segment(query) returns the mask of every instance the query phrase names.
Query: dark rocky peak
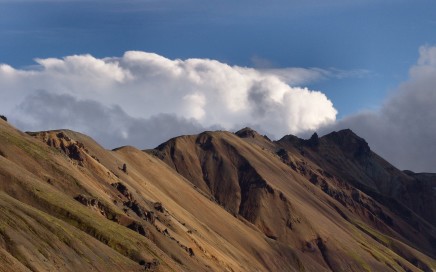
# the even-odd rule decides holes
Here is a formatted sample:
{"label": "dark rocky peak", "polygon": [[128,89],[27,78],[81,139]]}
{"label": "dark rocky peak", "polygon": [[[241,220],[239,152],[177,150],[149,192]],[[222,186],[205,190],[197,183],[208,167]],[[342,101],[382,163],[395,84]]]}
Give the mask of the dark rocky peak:
{"label": "dark rocky peak", "polygon": [[211,133],[207,132],[202,132],[204,133],[199,134],[197,138],[196,139],[196,144],[200,146],[203,150],[209,150],[213,148],[212,139],[213,141],[213,136]]}
{"label": "dark rocky peak", "polygon": [[317,145],[319,142],[319,137],[317,133],[315,132],[314,132],[309,140],[310,141],[315,142]]}
{"label": "dark rocky peak", "polygon": [[317,147],[319,144],[319,138],[317,133],[315,132],[311,137],[310,139],[304,141],[305,145],[309,147]]}
{"label": "dark rocky peak", "polygon": [[356,135],[352,130],[348,129],[344,129],[336,132],[336,131],[326,135],[322,137],[324,139],[337,145],[344,152],[354,156],[359,157],[366,156],[370,154],[371,150],[367,142],[362,138]]}
{"label": "dark rocky peak", "polygon": [[3,115],[0,115],[0,119],[2,119],[7,122],[7,117]]}
{"label": "dark rocky peak", "polygon": [[239,137],[242,138],[255,138],[256,136],[260,136],[259,133],[252,129],[248,127],[246,127],[234,133]]}

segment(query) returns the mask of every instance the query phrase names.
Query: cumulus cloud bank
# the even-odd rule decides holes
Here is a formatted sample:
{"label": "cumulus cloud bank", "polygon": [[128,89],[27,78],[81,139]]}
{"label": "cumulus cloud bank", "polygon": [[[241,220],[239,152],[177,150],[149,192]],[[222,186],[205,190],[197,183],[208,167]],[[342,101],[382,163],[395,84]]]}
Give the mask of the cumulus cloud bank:
{"label": "cumulus cloud bank", "polygon": [[214,60],[204,59],[171,60],[157,54],[135,51],[128,51],[122,57],[96,58],[90,55],[76,55],[63,58],[36,59],[37,64],[29,69],[17,69],[5,64],[0,65],[0,107],[19,128],[27,130],[53,129],[62,127],[78,130],[94,137],[109,147],[113,147],[124,144],[133,144],[139,147],[151,147],[173,136],[189,133],[195,133],[203,129],[218,128],[232,130],[251,125],[272,136],[280,136],[291,133],[297,134],[304,131],[312,130],[335,121],[337,111],[330,100],[322,93],[290,85],[312,78],[315,71],[294,70],[262,70],[228,65]]}
{"label": "cumulus cloud bank", "polygon": [[401,169],[409,169],[420,172],[436,172],[436,166],[436,52],[436,47],[422,46],[419,51],[420,56],[417,62],[409,71],[409,79],[400,86],[385,102],[379,111],[369,111],[350,116],[338,121],[332,126],[325,127],[322,132],[328,132],[334,129],[350,128],[362,137],[366,139],[372,148],[383,157]]}

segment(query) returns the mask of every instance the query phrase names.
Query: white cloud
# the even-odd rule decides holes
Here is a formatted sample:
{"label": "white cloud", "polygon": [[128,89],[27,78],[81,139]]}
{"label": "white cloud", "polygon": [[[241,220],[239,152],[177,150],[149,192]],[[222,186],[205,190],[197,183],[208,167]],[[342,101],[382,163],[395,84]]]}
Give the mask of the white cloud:
{"label": "white cloud", "polygon": [[[290,86],[277,69],[273,72],[228,65],[215,60],[203,59],[172,60],[156,54],[136,51],[128,51],[122,57],[96,58],[90,55],[75,55],[62,58],[35,59],[37,64],[31,70],[17,69],[7,65],[0,65],[0,106],[4,112],[23,129],[35,128],[34,124],[42,125],[39,129],[53,128],[62,124],[61,119],[73,129],[84,129],[77,124],[87,121],[92,122],[93,118],[75,114],[72,107],[66,116],[56,113],[48,114],[47,108],[41,116],[35,113],[44,107],[62,109],[39,98],[39,108],[29,102],[37,90],[43,90],[47,97],[70,97],[71,101],[93,101],[102,107],[101,113],[113,118],[108,109],[119,108],[127,118],[142,120],[161,115],[173,116],[178,120],[190,120],[198,127],[208,127],[214,125],[231,130],[250,124],[263,131],[276,136],[292,133],[297,134],[306,130],[313,130],[334,121],[337,113],[330,100],[321,92]],[[314,72],[301,69],[284,69],[283,74],[293,78],[293,82],[307,81],[308,75]],[[83,131],[95,136],[94,124],[89,124]],[[83,118],[84,120],[73,123],[70,118]],[[52,126],[47,125],[51,118],[56,119]],[[35,119],[43,116],[44,122]],[[143,146],[148,145],[145,138]],[[119,123],[110,124],[116,127]],[[175,137],[178,131],[173,131]]]}
{"label": "white cloud", "polygon": [[419,49],[420,56],[416,64],[410,68],[408,80],[400,85],[385,102],[379,111],[369,111],[346,117],[335,124],[323,129],[324,133],[335,129],[350,128],[367,140],[371,147],[378,153],[396,166],[402,169],[410,169],[416,171],[436,171],[436,79],[436,47],[424,46]]}

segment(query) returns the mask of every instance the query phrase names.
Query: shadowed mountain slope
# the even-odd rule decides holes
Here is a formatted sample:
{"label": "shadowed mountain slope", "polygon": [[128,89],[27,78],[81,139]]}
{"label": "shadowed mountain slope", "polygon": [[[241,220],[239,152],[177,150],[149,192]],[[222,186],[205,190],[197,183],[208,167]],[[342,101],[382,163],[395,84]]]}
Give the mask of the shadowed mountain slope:
{"label": "shadowed mountain slope", "polygon": [[[318,151],[296,144],[272,142],[268,139],[247,128],[236,135],[228,132],[206,132],[199,135],[178,137],[149,152],[143,152],[132,147],[123,147],[109,152],[85,135],[67,130],[27,133],[20,132],[0,119],[0,271],[267,271],[430,271],[436,267],[434,256],[434,226],[409,209],[420,228],[406,221],[405,216],[338,175],[331,169],[323,170],[316,158]],[[433,176],[406,172],[405,176],[425,183],[434,181]],[[383,191],[376,191],[379,197],[396,198]],[[313,155],[313,161],[300,153]]]}
{"label": "shadowed mountain slope", "polygon": [[[392,208],[405,213],[409,213],[405,210],[410,209],[435,226],[436,224],[436,203],[435,192],[436,180],[434,175],[428,174],[415,174],[409,171],[403,172],[397,169],[386,161],[370,150],[368,145],[365,140],[357,136],[350,130],[343,130],[338,132],[334,132],[318,139],[317,143],[312,145],[307,141],[300,141],[291,145],[304,151],[307,158],[316,163],[323,169],[353,185],[371,195]],[[284,137],[278,143],[285,148],[289,146],[289,137]],[[404,214],[410,220],[413,216]],[[388,204],[389,201],[393,203]]]}
{"label": "shadowed mountain slope", "polygon": [[[376,194],[357,186],[358,182],[339,171],[333,171],[329,165],[330,158],[320,153],[329,136],[319,139],[315,134],[310,140],[303,140],[290,135],[275,143],[247,128],[233,134],[228,132],[205,132],[198,135],[177,137],[166,142],[150,152],[157,156],[231,213],[252,223],[269,238],[281,243],[291,244],[304,252],[316,261],[335,271],[347,270],[348,266],[358,270],[363,268],[360,263],[349,256],[350,250],[361,256],[365,256],[365,252],[372,256],[377,254],[367,250],[368,241],[363,242],[358,238],[361,234],[366,235],[380,246],[398,254],[421,269],[428,270],[430,266],[412,256],[415,248],[435,257],[435,227],[404,205],[397,206],[394,198],[385,191],[381,191]],[[363,156],[368,151],[379,160],[383,160],[371,152],[366,143],[355,142],[357,136],[349,134],[350,138],[345,137],[344,141],[350,141],[339,146],[333,145],[341,151],[336,153],[337,163],[343,163],[345,172],[349,164],[353,164],[354,153]],[[318,248],[315,253],[307,254],[306,245],[311,248],[310,243]],[[394,178],[386,180],[386,176],[380,176],[384,183],[396,183]],[[353,174],[365,175],[364,169],[359,169]],[[396,170],[397,175],[406,176],[403,172]],[[324,254],[322,250],[328,248],[329,254]],[[326,245],[320,242],[334,240]],[[420,196],[411,193],[411,198]]]}

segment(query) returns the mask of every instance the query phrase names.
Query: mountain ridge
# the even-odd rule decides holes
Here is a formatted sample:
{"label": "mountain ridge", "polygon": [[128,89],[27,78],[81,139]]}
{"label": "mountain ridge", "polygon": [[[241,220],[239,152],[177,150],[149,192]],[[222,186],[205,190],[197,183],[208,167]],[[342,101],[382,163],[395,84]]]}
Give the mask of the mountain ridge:
{"label": "mountain ridge", "polygon": [[[304,141],[300,144],[287,140],[273,141],[248,129],[239,133],[221,132],[209,132],[171,139],[156,149],[143,152],[133,147],[122,147],[111,151],[106,150],[88,136],[68,130],[49,131],[24,134],[0,119],[0,206],[9,219],[0,219],[0,262],[7,268],[17,271],[56,269],[66,271],[81,269],[104,271],[123,270],[186,271],[358,271],[364,270],[429,271],[435,268],[434,225],[424,219],[426,215],[413,200],[409,218],[383,203],[353,185],[359,183],[352,179],[358,172],[345,176],[339,175],[343,169],[321,159],[331,143],[322,137]],[[381,199],[396,197],[399,190],[377,185]],[[400,172],[399,177],[418,175],[421,180],[432,180],[432,176]],[[358,160],[345,156],[348,163],[360,171]],[[37,222],[32,232],[23,220]],[[18,215],[12,207],[19,207],[24,215]],[[415,194],[411,193],[409,197],[414,200]]]}
{"label": "mountain ridge", "polygon": [[[319,148],[319,144],[318,141],[322,142],[328,140],[347,147],[346,153],[347,157],[360,159],[373,154],[368,145],[364,140],[356,135],[350,130],[345,130],[338,132],[334,132],[318,139],[316,136],[308,140],[303,140],[293,136],[284,137],[292,140],[293,144],[292,148],[298,151],[297,153],[302,155],[304,157],[308,151],[307,149],[313,150]],[[266,149],[266,146],[271,146],[269,139],[261,136],[257,133],[249,128],[244,129],[235,133],[237,136],[248,139],[251,143],[256,142],[262,149]],[[380,217],[382,222],[377,224],[384,224],[384,228],[389,229],[394,224],[391,217],[388,213],[381,209],[379,204],[374,204],[374,208],[364,208],[372,213],[370,216],[374,219],[373,213],[379,213],[374,218]],[[295,171],[299,172],[308,177],[308,178],[312,183],[316,183],[315,179],[316,179],[320,176],[314,175],[313,171],[305,167],[306,162],[303,161],[302,165],[295,164],[291,162],[290,167]],[[332,196],[342,204],[346,205],[343,192],[332,190],[332,186],[325,182],[321,187],[323,191]],[[421,243],[426,240],[430,239],[430,243],[426,246],[429,251],[434,253],[434,226],[428,227],[426,222],[421,223],[429,229],[430,236],[421,238]],[[201,178],[201,174],[192,179],[192,173],[187,174],[181,171],[178,171],[188,179],[196,181],[194,183],[204,188],[204,184],[198,183]],[[360,201],[360,194],[357,190],[350,192],[348,199]],[[188,169],[201,169],[198,167],[196,168],[186,164],[175,168]],[[172,152],[172,157],[174,157],[174,144],[170,142],[177,141],[177,137],[166,143],[170,143]],[[403,218],[404,228],[410,229],[406,221],[411,218]],[[280,145],[276,149],[279,147],[286,147],[283,139],[276,142]],[[162,152],[163,145],[160,145],[157,149]],[[344,144],[344,140],[348,140],[352,142]],[[204,157],[205,155],[200,153],[197,157]],[[179,163],[172,159],[172,160],[173,165]],[[219,203],[223,202],[218,194]],[[404,207],[401,206],[396,208],[401,210]],[[409,235],[409,239],[413,239],[413,235]],[[377,203],[371,198],[369,199],[374,203]],[[245,217],[250,221],[254,219]],[[210,169],[204,172],[210,173]],[[326,177],[331,174],[325,173]],[[313,173],[306,173],[310,170]],[[338,213],[344,215],[342,211]],[[271,154],[274,150],[270,150]],[[336,205],[334,209],[338,209]],[[435,213],[430,212],[430,215]],[[172,164],[167,162],[170,166]],[[182,151],[181,153],[187,153]]]}

